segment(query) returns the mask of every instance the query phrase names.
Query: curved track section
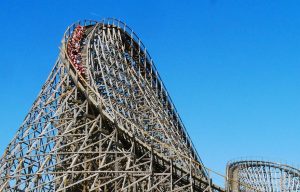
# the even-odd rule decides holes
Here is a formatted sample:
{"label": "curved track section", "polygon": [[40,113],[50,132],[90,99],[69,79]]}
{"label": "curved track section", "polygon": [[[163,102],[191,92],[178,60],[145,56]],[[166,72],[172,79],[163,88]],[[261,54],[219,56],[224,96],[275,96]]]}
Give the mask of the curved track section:
{"label": "curved track section", "polygon": [[65,32],[59,57],[46,82],[16,135],[9,145],[0,161],[0,191],[127,191],[224,191],[212,183],[200,159],[174,106],[144,45],[131,29],[120,21],[112,19],[106,19],[100,22],[86,21],[73,24]]}
{"label": "curved track section", "polygon": [[[255,189],[259,191],[270,192],[295,191],[300,191],[300,170],[287,165],[273,162],[263,161],[248,160],[246,161],[238,161],[229,163],[227,167],[227,175],[229,179],[227,186],[227,191],[238,192],[245,192],[256,191],[252,189]],[[236,182],[230,182],[230,180],[234,181]]]}

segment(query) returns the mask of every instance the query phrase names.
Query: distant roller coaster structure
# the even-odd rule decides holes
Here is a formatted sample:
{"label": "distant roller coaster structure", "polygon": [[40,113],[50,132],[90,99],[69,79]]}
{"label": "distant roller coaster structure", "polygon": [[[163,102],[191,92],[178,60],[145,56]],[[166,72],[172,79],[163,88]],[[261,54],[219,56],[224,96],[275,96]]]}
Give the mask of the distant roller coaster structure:
{"label": "distant roller coaster structure", "polygon": [[300,191],[300,170],[292,167],[288,165],[268,161],[250,160],[244,160],[240,161],[236,161],[228,163],[227,168],[227,174],[228,180],[227,187],[227,191],[236,192],[250,192],[254,189],[261,191],[268,192],[291,192]]}

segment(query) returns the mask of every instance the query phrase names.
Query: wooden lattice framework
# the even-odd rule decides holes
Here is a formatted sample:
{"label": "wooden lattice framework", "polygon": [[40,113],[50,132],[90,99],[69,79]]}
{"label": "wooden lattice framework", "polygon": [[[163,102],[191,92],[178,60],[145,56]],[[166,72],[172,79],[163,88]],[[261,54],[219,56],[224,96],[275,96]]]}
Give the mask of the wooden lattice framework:
{"label": "wooden lattice framework", "polygon": [[[130,28],[120,21],[112,19],[105,19],[101,22],[89,21],[83,21],[71,25],[64,34],[59,57],[47,80],[27,116],[0,160],[0,191],[138,191],[224,191],[212,183],[210,178],[198,155],[158,73],[149,54],[140,40]],[[79,72],[69,56],[70,51],[68,45],[75,29],[79,25],[84,27],[84,35],[80,42],[81,64],[85,73]]]}

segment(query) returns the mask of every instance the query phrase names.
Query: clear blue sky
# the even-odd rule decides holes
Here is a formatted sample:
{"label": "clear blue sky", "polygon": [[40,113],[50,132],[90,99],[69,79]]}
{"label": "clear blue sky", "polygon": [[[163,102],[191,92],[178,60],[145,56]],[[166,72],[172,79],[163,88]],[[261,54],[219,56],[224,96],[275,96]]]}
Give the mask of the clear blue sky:
{"label": "clear blue sky", "polygon": [[0,150],[1,154],[14,135],[31,106],[53,66],[57,57],[62,36],[67,26],[73,22],[84,18],[99,20],[104,17],[114,17],[125,21],[141,38],[151,54],[171,96],[203,161],[209,167],[224,174],[226,161],[243,156],[262,156],[277,160],[287,160],[288,162],[299,163],[300,157],[300,75],[300,1],[254,0],[240,0],[166,1],[86,1],[42,1],[48,3],[38,3],[41,1],[1,0],[0,5],[1,26],[0,31],[0,74],[1,80],[0,109]]}

